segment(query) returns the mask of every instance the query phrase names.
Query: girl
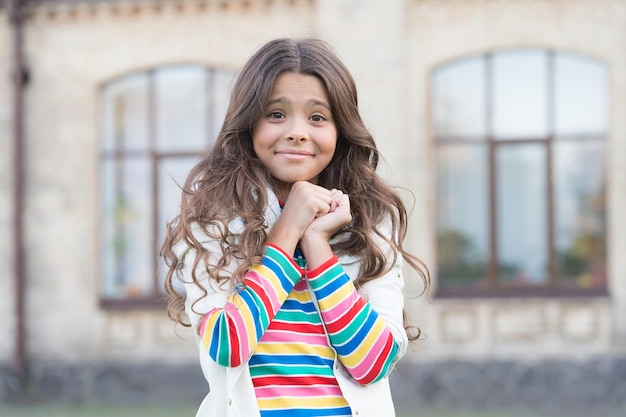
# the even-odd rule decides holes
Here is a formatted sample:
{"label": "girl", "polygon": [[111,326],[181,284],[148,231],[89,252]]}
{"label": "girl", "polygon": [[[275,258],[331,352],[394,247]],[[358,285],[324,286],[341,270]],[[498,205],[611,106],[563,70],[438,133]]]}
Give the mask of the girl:
{"label": "girl", "polygon": [[[180,324],[186,314],[196,337],[202,369],[211,389],[196,415],[209,417],[394,416],[394,411],[387,376],[406,351],[409,338],[404,322],[402,259],[419,272],[427,289],[430,277],[422,263],[402,248],[408,214],[400,198],[375,172],[379,157],[374,141],[362,123],[358,110],[356,87],[350,73],[323,41],[278,39],[260,48],[243,67],[235,83],[224,125],[208,156],[193,168],[185,184],[180,213],[169,225],[163,250],[169,269],[165,283],[170,300],[169,316]],[[185,293],[178,292],[177,280],[184,281]]]}

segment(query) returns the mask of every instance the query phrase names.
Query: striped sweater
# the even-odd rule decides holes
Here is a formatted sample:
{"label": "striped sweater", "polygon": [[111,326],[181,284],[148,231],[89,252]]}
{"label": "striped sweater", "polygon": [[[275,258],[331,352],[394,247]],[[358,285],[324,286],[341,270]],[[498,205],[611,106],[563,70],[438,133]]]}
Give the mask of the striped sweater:
{"label": "striped sweater", "polygon": [[[311,272],[301,267],[278,247],[269,244],[261,264],[253,266],[245,275],[245,284],[230,296],[225,306],[208,312],[200,323],[199,332],[204,347],[215,362],[223,366],[238,366],[248,360],[261,416],[282,416],[289,409],[289,416],[330,415],[337,416],[350,415],[350,410],[342,396],[333,373],[332,367],[337,357],[355,380],[361,384],[370,384],[388,375],[397,352],[397,345],[382,319],[358,294],[354,286],[335,256]],[[308,286],[312,289],[315,300],[311,297]]]}

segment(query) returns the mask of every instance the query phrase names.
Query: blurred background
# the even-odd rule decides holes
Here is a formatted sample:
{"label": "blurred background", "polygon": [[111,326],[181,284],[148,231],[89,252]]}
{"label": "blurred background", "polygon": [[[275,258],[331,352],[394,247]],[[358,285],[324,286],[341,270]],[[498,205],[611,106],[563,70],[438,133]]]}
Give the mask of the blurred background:
{"label": "blurred background", "polygon": [[[176,214],[179,184],[215,139],[220,128],[236,71],[259,46],[273,38],[314,36],[327,40],[352,72],[358,87],[362,116],[382,152],[381,175],[401,188],[412,213],[407,247],[428,265],[434,279],[430,296],[417,297],[422,289],[419,277],[407,269],[407,307],[411,320],[425,332],[390,378],[401,417],[425,415],[622,415],[626,404],[626,0],[3,0],[0,10],[0,272],[0,415],[28,415],[15,404],[31,404],[36,415],[95,415],[127,414],[114,407],[143,406],[146,415],[157,416],[159,407],[179,407],[168,415],[191,415],[207,391],[190,331],[167,320],[163,299],[163,266],[158,255],[167,220]],[[71,411],[74,404],[98,404],[90,410]]]}

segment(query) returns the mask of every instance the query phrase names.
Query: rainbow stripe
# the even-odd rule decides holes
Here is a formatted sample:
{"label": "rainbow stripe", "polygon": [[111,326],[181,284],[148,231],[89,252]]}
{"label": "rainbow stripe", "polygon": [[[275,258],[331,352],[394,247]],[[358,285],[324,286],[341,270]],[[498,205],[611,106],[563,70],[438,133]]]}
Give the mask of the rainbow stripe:
{"label": "rainbow stripe", "polygon": [[398,351],[398,347],[390,331],[386,326],[384,321],[358,293],[352,282],[339,263],[338,259],[334,257],[312,271],[307,271],[307,278],[316,296],[331,344],[336,351],[340,360],[354,379],[361,384],[371,384],[387,376],[391,370]]}
{"label": "rainbow stripe", "polygon": [[333,372],[335,353],[330,346],[324,329],[324,325],[312,299],[305,280],[301,280],[296,285],[261,339],[249,363],[252,380],[262,417],[287,416],[351,416],[350,408],[343,396]]}
{"label": "rainbow stripe", "polygon": [[[220,365],[233,367],[248,362],[261,417],[344,417],[351,416],[351,410],[340,389],[333,370],[337,356],[357,382],[368,385],[383,378],[390,372],[398,347],[382,319],[359,295],[335,256],[315,270],[304,272],[305,262],[298,250],[293,259],[277,247],[269,245],[261,264],[251,268],[245,275],[245,285],[229,296],[226,306],[209,311],[202,320],[199,330],[203,345],[213,360]],[[317,301],[317,307],[309,289],[310,286]]]}
{"label": "rainbow stripe", "polygon": [[222,366],[235,367],[247,361],[255,350],[258,342],[291,291],[296,282],[302,278],[302,271],[280,248],[269,245],[263,258],[262,264],[253,266],[244,276],[245,285],[236,292],[230,295],[225,307],[213,309],[206,314],[199,326],[199,333],[204,347],[215,362]]}

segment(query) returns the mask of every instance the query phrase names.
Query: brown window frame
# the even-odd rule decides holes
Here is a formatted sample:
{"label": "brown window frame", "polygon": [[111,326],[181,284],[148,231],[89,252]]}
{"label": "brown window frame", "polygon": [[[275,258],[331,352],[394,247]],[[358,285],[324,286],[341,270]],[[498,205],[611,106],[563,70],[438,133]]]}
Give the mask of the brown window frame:
{"label": "brown window frame", "polygon": [[[489,246],[487,274],[483,279],[484,285],[476,288],[447,288],[441,285],[441,277],[437,277],[438,281],[434,296],[438,298],[504,298],[509,297],[570,298],[609,297],[607,286],[592,288],[570,288],[558,286],[556,264],[555,222],[553,152],[555,140],[555,79],[554,58],[560,51],[532,48],[544,52],[547,56],[547,77],[546,96],[548,112],[548,134],[540,138],[527,138],[523,137],[500,139],[496,139],[492,132],[493,120],[493,85],[492,62],[493,56],[501,52],[512,52],[525,49],[508,49],[471,57],[485,59],[484,72],[485,81],[484,92],[486,103],[485,115],[487,134],[480,139],[473,139],[450,136],[443,136],[433,133],[436,151],[447,146],[475,146],[479,144],[486,147],[488,164],[488,219],[489,229],[488,234]],[[498,231],[497,186],[496,154],[499,147],[517,146],[521,144],[537,144],[544,147],[546,158],[546,203],[547,226],[546,235],[548,251],[548,279],[545,285],[503,285],[498,275],[498,255],[497,235]],[[604,134],[594,136],[584,135],[558,139],[559,143],[570,141],[581,143],[585,141],[606,143],[606,129]],[[434,75],[437,70],[465,60],[461,59],[443,65],[435,69]],[[594,59],[582,55],[576,54],[587,59]],[[435,171],[439,172],[438,161]],[[435,98],[434,93],[431,97],[434,103]],[[606,161],[603,167],[606,173]],[[605,264],[609,260],[605,257]]]}
{"label": "brown window frame", "polygon": [[[104,294],[103,284],[105,280],[113,278],[104,276],[102,269],[102,263],[106,261],[102,257],[104,241],[101,233],[99,255],[100,263],[99,284],[98,288],[99,296],[99,306],[104,309],[121,310],[150,309],[161,309],[167,305],[165,294],[162,292],[159,271],[160,258],[159,225],[163,208],[159,206],[160,196],[159,186],[160,182],[159,169],[161,162],[167,159],[184,158],[200,158],[205,155],[215,139],[211,131],[215,132],[216,128],[206,130],[206,139],[205,146],[201,149],[190,151],[159,151],[157,147],[157,102],[155,92],[156,81],[155,76],[157,72],[179,67],[197,68],[206,72],[206,79],[207,111],[204,116],[207,127],[212,119],[215,105],[215,99],[212,89],[212,81],[215,73],[222,70],[197,64],[173,64],[131,73],[118,78],[107,83],[100,88],[100,105],[104,106],[104,93],[105,89],[134,76],[147,76],[147,128],[148,136],[146,149],[136,150],[125,150],[122,145],[123,139],[117,131],[115,135],[115,149],[109,151],[101,149],[99,159],[101,166],[106,160],[115,161],[115,183],[114,188],[116,193],[123,189],[121,170],[135,158],[149,164],[151,173],[151,198],[150,213],[152,221],[150,225],[151,241],[151,272],[151,290],[149,294],[137,297],[111,297]],[[106,180],[102,177],[101,184]]]}

